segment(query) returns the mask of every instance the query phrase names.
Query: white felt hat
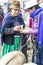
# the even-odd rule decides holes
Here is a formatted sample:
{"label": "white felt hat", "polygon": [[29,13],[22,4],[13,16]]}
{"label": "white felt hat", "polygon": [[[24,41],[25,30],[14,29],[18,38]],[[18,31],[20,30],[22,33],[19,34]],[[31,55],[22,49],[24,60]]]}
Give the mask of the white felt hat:
{"label": "white felt hat", "polygon": [[32,7],[33,6],[37,5],[38,4],[37,0],[29,0],[24,3],[24,8],[25,10]]}

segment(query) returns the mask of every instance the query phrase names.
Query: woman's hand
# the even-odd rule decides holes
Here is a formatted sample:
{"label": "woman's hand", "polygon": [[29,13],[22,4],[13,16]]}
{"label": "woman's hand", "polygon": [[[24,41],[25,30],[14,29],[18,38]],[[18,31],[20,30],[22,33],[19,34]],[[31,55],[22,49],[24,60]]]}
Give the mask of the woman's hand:
{"label": "woman's hand", "polygon": [[24,29],[19,31],[24,34],[28,34],[28,30]]}
{"label": "woman's hand", "polygon": [[14,31],[18,31],[22,28],[19,26],[15,26],[14,29]]}

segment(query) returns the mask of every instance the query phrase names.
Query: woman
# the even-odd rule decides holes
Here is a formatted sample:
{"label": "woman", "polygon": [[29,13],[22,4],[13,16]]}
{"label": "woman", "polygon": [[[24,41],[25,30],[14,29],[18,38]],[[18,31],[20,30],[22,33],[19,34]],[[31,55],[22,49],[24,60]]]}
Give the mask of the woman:
{"label": "woman", "polygon": [[[43,65],[43,8],[39,8],[35,10],[35,6],[38,4],[37,1],[38,0],[34,0],[32,1],[30,0],[30,4],[28,0],[27,4],[28,2],[28,8],[27,6],[26,11],[27,9],[30,14],[30,16],[33,20],[33,29],[28,30],[27,32],[32,34],[32,37],[34,32],[34,34],[37,33],[37,41],[35,42],[38,42],[36,46],[36,47],[38,51],[36,55],[37,55],[36,58],[36,63],[39,65]],[[32,2],[33,4],[31,4]],[[36,3],[34,3],[34,2],[35,2]],[[30,6],[29,7],[29,5],[30,5]],[[36,19],[36,20],[35,21],[35,19]],[[35,24],[35,22],[36,22],[36,23]],[[35,27],[35,28],[34,29],[34,27]]]}
{"label": "woman", "polygon": [[13,2],[12,2],[10,7],[11,11],[11,12],[6,15],[3,20],[2,25],[2,56],[3,56],[9,52],[14,50],[18,50],[19,49],[20,41],[20,35],[21,35],[19,31],[21,29],[21,25],[23,25],[24,28],[24,24],[25,25],[23,20],[21,16],[19,16],[20,6],[20,2],[19,1],[15,1]]}

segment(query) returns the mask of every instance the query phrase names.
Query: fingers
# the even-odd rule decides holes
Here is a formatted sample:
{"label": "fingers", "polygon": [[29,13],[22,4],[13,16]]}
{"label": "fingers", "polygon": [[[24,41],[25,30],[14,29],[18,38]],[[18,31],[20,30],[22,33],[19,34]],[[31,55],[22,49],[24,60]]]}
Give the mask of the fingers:
{"label": "fingers", "polygon": [[28,30],[21,30],[20,32],[24,34],[28,34]]}
{"label": "fingers", "polygon": [[20,26],[15,26],[14,29],[14,31],[19,31],[20,30]]}

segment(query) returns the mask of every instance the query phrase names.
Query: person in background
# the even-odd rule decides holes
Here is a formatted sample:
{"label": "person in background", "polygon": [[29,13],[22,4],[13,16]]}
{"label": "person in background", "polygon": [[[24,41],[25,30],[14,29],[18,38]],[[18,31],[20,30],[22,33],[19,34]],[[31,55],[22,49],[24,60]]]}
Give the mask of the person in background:
{"label": "person in background", "polygon": [[1,5],[0,6],[0,33],[1,33],[2,21],[4,17],[4,13]]}
{"label": "person in background", "polygon": [[43,0],[37,0],[38,3],[42,3],[43,1]]}

